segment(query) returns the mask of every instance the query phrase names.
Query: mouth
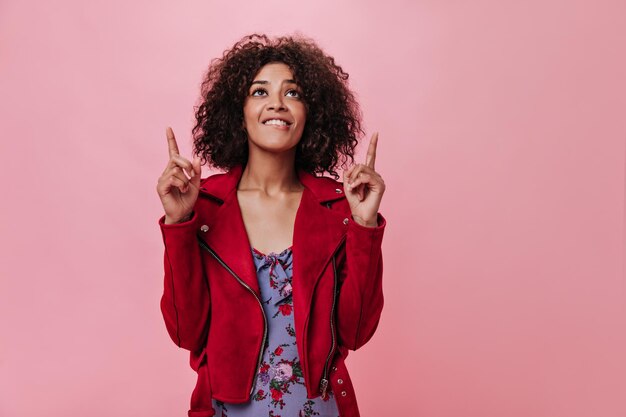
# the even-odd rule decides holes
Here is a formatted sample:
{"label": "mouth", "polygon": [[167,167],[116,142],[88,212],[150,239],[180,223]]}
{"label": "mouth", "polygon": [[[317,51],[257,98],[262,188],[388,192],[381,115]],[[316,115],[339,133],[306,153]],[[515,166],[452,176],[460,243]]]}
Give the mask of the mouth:
{"label": "mouth", "polygon": [[270,118],[262,122],[263,125],[270,126],[287,127],[291,125],[292,123],[284,119],[276,118]]}

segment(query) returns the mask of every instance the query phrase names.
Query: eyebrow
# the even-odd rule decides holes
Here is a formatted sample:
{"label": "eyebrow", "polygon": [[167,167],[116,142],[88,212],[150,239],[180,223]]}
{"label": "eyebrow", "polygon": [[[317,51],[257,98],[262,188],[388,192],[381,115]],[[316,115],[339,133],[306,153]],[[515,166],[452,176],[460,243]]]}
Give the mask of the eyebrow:
{"label": "eyebrow", "polygon": [[[269,81],[263,80],[256,80],[251,83],[252,84],[261,84],[266,85],[264,84],[269,84]],[[287,79],[282,81],[282,84],[288,83],[293,84],[297,84],[295,80],[291,79]]]}

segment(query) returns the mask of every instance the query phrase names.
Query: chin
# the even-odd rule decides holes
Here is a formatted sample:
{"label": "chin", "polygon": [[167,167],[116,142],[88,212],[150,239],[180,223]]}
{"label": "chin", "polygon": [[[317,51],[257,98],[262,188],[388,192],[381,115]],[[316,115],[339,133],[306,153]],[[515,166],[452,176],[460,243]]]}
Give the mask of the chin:
{"label": "chin", "polygon": [[285,141],[284,139],[280,140],[278,139],[274,140],[267,138],[261,140],[251,140],[252,143],[257,147],[266,151],[279,153],[288,151],[296,147],[299,141],[300,140],[292,141]]}
{"label": "chin", "polygon": [[282,153],[287,152],[293,149],[296,146],[278,146],[280,145],[273,146],[269,145],[267,146],[259,146],[259,149],[260,148],[267,152],[277,153]]}

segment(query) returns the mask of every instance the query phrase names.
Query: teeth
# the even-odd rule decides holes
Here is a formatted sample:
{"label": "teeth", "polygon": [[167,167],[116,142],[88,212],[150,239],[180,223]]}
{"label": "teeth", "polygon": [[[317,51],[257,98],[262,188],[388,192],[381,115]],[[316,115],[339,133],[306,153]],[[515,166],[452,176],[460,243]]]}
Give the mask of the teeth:
{"label": "teeth", "polygon": [[277,119],[271,119],[269,120],[264,122],[264,124],[269,125],[277,125],[286,126],[287,124],[285,121]]}

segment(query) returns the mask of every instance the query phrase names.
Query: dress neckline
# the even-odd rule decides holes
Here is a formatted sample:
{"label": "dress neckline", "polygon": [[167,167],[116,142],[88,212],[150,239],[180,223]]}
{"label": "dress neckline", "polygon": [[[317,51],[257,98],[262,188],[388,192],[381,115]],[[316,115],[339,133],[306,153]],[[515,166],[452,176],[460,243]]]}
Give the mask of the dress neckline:
{"label": "dress neckline", "polygon": [[265,258],[267,258],[273,255],[273,256],[280,257],[290,251],[293,247],[293,245],[292,245],[278,253],[272,251],[267,254],[264,253],[255,248],[252,245],[250,246],[254,253],[255,253]]}

